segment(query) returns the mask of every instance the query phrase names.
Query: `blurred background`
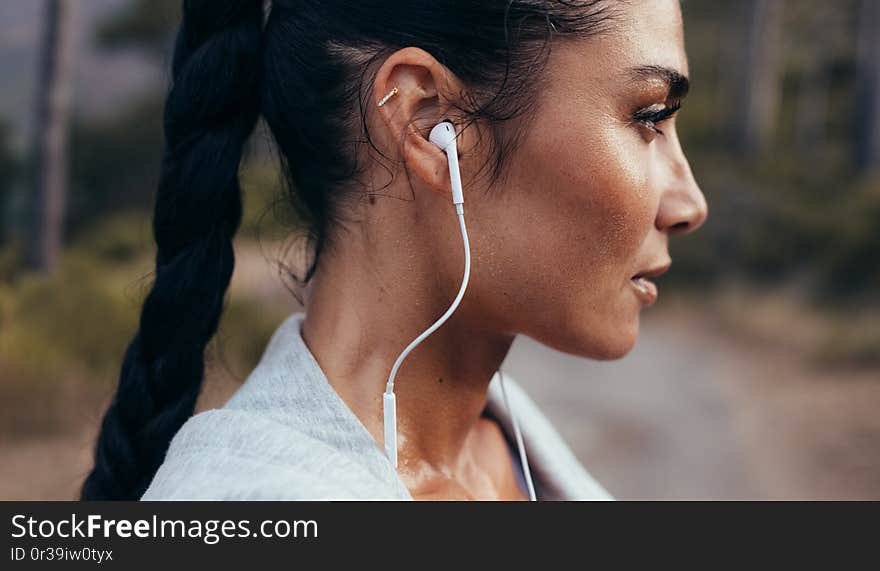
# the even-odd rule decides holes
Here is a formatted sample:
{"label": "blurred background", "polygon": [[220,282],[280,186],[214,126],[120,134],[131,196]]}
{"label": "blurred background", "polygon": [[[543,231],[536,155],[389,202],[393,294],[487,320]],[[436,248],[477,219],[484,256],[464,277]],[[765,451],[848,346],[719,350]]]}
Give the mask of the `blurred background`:
{"label": "blurred background", "polygon": [[[677,119],[685,150],[709,203],[709,221],[698,233],[672,241],[673,269],[661,280],[661,302],[644,312],[641,339],[623,360],[599,363],[560,354],[520,336],[505,365],[557,425],[587,468],[618,498],[697,499],[880,498],[880,96],[880,3],[875,0],[686,0],[683,7],[693,89]],[[150,217],[162,147],[161,109],[180,0],[5,0],[0,9],[0,499],[73,499],[89,467],[97,424],[113,390],[125,347],[136,330],[140,305],[149,288],[154,257]],[[277,168],[264,151],[266,133],[258,134],[242,173],[247,216],[236,239],[237,265],[220,331],[208,350],[208,376],[199,409],[219,406],[252,370],[275,326],[299,307],[281,270],[296,222],[279,200]]]}

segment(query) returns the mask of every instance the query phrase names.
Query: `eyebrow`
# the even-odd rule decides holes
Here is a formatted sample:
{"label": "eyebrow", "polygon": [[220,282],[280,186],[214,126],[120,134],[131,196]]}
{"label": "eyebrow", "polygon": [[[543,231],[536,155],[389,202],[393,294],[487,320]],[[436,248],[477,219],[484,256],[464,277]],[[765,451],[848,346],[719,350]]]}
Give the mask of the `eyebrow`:
{"label": "eyebrow", "polygon": [[688,78],[682,74],[672,69],[666,67],[655,65],[646,65],[630,68],[629,72],[632,77],[638,79],[658,79],[666,83],[669,90],[669,96],[674,99],[683,99],[687,94],[690,87],[690,82]]}

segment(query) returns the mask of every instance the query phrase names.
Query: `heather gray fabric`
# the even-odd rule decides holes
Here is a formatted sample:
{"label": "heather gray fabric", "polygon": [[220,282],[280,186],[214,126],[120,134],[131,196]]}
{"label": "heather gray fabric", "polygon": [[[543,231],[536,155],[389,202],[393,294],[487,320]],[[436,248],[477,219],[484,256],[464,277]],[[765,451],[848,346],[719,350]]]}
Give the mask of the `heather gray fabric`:
{"label": "heather gray fabric", "polygon": [[[206,499],[231,500],[256,500],[373,499],[413,500],[380,446],[330,384],[299,333],[304,313],[293,313],[275,330],[258,365],[224,407],[196,414],[187,421],[173,439],[165,459],[142,500]],[[523,435],[538,499],[613,499],[585,470],[556,431],[513,378],[505,372],[505,386]],[[496,372],[490,384],[486,412],[499,421],[509,441],[516,442]]]}

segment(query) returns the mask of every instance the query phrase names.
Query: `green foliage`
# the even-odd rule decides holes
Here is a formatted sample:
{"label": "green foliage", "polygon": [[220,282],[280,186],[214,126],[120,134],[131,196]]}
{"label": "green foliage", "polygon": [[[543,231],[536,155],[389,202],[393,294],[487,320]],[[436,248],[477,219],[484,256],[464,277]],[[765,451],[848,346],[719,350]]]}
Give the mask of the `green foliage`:
{"label": "green foliage", "polygon": [[98,31],[97,40],[102,47],[113,49],[132,47],[143,49],[161,57],[168,51],[173,31],[179,22],[182,0],[138,0],[126,5],[124,9],[103,23]]}
{"label": "green foliage", "polygon": [[111,213],[132,209],[151,210],[157,185],[164,142],[161,120],[162,114],[162,96],[148,95],[117,115],[97,123],[75,123],[71,137],[71,184],[67,226],[68,233],[73,238],[81,230]]}
{"label": "green foliage", "polygon": [[[29,386],[34,390],[70,379],[87,382],[95,386],[106,386],[115,382],[127,346],[136,331],[141,307],[152,281],[154,250],[149,227],[149,212],[129,211],[105,218],[81,234],[65,252],[58,272],[51,277],[11,271],[0,283],[0,383],[12,386]],[[246,292],[229,295],[212,351],[219,350],[221,359],[243,374],[255,366],[271,334],[288,310]],[[16,245],[0,248],[0,272],[8,259],[13,266],[17,257]]]}
{"label": "green foliage", "polygon": [[0,121],[0,243],[2,245],[7,238],[9,230],[6,226],[6,212],[11,200],[11,192],[14,182],[18,176],[20,167],[11,147],[10,141],[12,133],[8,123],[4,121]]}
{"label": "green foliage", "polygon": [[243,162],[240,172],[240,179],[244,213],[238,236],[246,239],[269,240],[284,239],[288,233],[303,225],[285,193],[279,168],[265,157],[255,156]]}
{"label": "green foliage", "polygon": [[22,271],[23,259],[23,247],[20,240],[12,240],[0,245],[0,284],[12,282],[18,274]]}
{"label": "green foliage", "polygon": [[880,178],[851,189],[851,199],[839,204],[831,211],[834,215],[829,222],[830,228],[819,261],[825,277],[822,293],[827,300],[845,300],[846,305],[853,306],[866,303],[877,303],[877,292],[880,287]]}
{"label": "green foliage", "polygon": [[151,255],[153,251],[153,243],[150,222],[150,213],[146,211],[131,210],[121,212],[112,216],[103,218],[87,228],[79,235],[73,245],[76,250],[87,252],[97,260],[109,264],[119,264],[134,261],[147,255]]}
{"label": "green foliage", "polygon": [[877,324],[880,314],[871,313],[866,315],[855,316],[845,319],[838,317],[830,328],[828,334],[814,355],[814,360],[821,365],[837,367],[845,366],[852,368],[876,366],[880,365],[880,329]]}
{"label": "green foliage", "polygon": [[[855,12],[852,0],[837,5],[813,0],[786,3],[784,55],[778,117],[772,146],[758,158],[740,157],[726,136],[728,126],[739,120],[730,111],[736,108],[729,89],[730,67],[743,49],[736,31],[735,3],[720,9],[717,3],[704,0],[691,0],[683,5],[686,37],[693,88],[684,105],[678,122],[683,147],[709,204],[709,219],[696,235],[670,240],[675,267],[669,278],[672,282],[708,284],[733,276],[758,285],[774,285],[807,277],[814,302],[832,303],[842,308],[858,303],[880,303],[875,293],[880,283],[880,198],[880,180],[855,173],[853,120],[855,116]],[[803,108],[802,89],[815,88],[817,76],[826,81],[822,108]],[[806,121],[817,129],[815,139],[803,139],[796,126]],[[817,26],[823,31],[819,37],[811,31]]]}
{"label": "green foliage", "polygon": [[56,276],[27,275],[0,288],[0,305],[3,325],[0,329],[0,358],[15,374],[33,383],[54,383],[71,374],[80,375],[90,380],[106,378],[115,366],[136,323],[137,309],[121,290],[112,286],[120,281],[94,260],[80,255],[67,254]]}

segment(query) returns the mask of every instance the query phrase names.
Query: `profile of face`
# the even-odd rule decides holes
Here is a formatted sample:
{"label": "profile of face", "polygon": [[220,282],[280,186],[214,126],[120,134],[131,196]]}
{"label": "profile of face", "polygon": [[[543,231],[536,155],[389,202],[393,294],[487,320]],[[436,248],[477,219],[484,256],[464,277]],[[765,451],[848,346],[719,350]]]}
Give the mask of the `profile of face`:
{"label": "profile of face", "polygon": [[[695,230],[707,217],[707,206],[679,143],[674,115],[666,117],[679,103],[682,78],[688,75],[679,0],[643,0],[626,4],[614,32],[590,40],[555,45],[548,64],[549,82],[542,92],[535,122],[513,161],[510,182],[505,188],[504,207],[498,208],[497,244],[504,244],[508,282],[500,285],[509,293],[507,312],[520,316],[522,330],[539,341],[564,351],[596,358],[616,358],[628,352],[637,339],[640,309],[653,302],[649,285],[632,279],[639,274],[660,271],[669,265],[668,241],[671,234]],[[518,307],[536,311],[514,311]]]}
{"label": "profile of face", "polygon": [[[670,235],[696,230],[705,221],[708,207],[691,171],[676,132],[674,113],[687,91],[688,64],[684,44],[682,19],[678,0],[643,0],[617,3],[617,14],[608,32],[588,38],[566,39],[554,42],[527,132],[510,156],[501,187],[484,189],[472,175],[484,159],[476,136],[465,128],[458,141],[472,253],[472,272],[466,300],[459,311],[469,311],[500,331],[523,334],[563,352],[599,359],[619,358],[631,350],[637,340],[641,310],[655,301],[655,286],[638,277],[659,275],[672,263],[668,250]],[[415,144],[405,154],[415,182],[449,194],[449,181],[443,157]],[[440,266],[460,280],[460,240],[453,215],[444,224],[437,255],[448,257]]]}

